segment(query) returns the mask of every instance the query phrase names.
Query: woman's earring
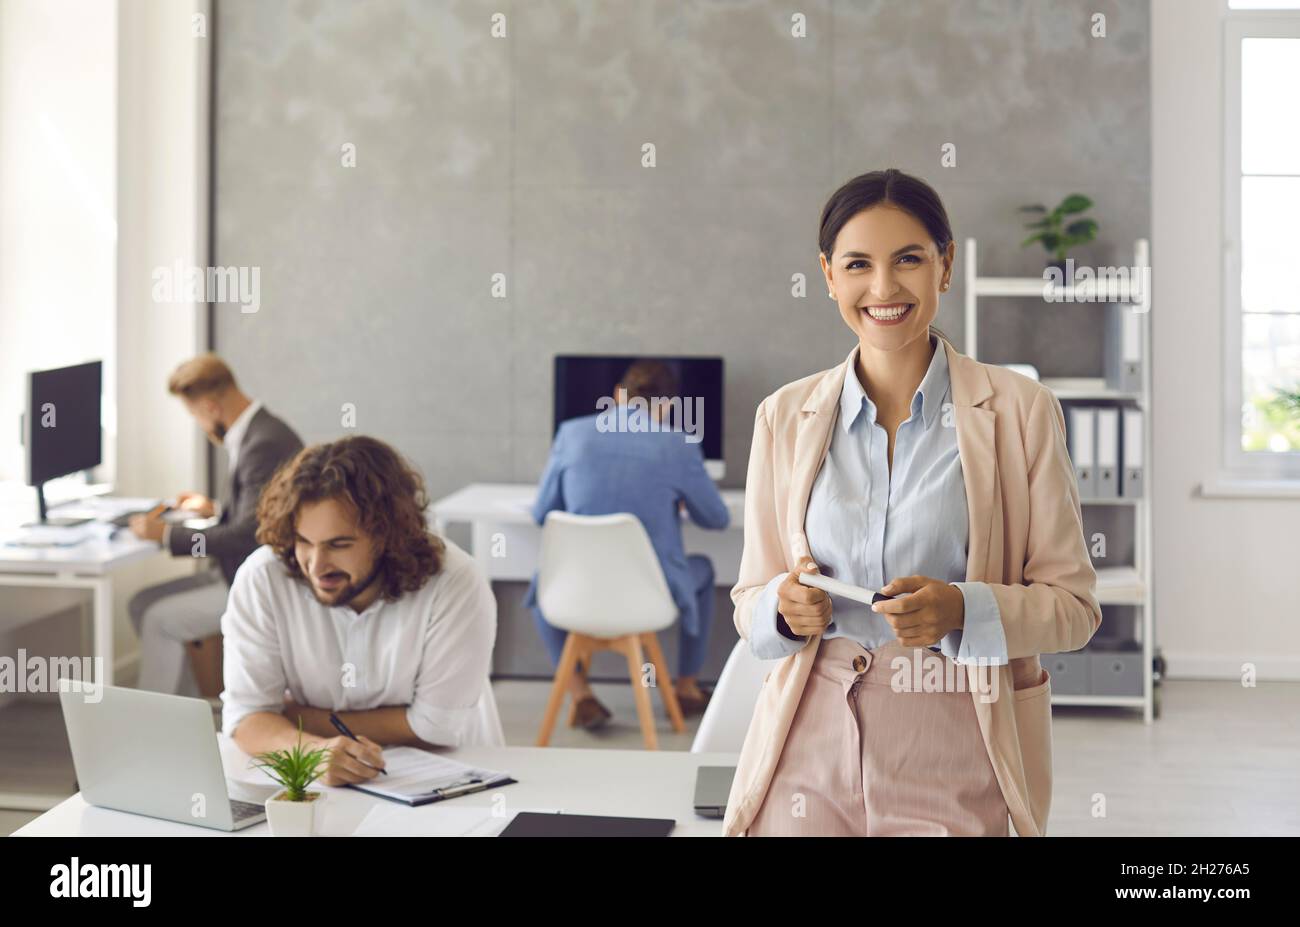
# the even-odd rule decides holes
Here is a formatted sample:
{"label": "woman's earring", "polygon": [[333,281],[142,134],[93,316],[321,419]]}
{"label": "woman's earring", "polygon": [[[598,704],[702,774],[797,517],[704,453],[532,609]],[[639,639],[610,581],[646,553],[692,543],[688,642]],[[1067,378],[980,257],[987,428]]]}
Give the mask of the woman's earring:
{"label": "woman's earring", "polygon": [[828,291],[828,298],[834,299],[835,297],[833,291]]}

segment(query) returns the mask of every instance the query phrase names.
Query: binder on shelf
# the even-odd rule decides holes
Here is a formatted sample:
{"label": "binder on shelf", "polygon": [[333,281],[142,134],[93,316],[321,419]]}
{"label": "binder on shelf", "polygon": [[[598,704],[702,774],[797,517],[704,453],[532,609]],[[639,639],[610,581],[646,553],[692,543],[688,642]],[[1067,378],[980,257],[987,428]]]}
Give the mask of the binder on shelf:
{"label": "binder on shelf", "polygon": [[1131,304],[1112,304],[1108,309],[1105,346],[1107,381],[1112,388],[1123,391],[1138,392],[1142,390],[1142,317]]}
{"label": "binder on shelf", "polygon": [[1135,566],[1129,565],[1094,567],[1096,578],[1096,590],[1100,601],[1109,604],[1122,604],[1141,599],[1145,594],[1145,586],[1142,578]]}
{"label": "binder on shelf", "polygon": [[[1149,312],[1152,305],[1150,241],[1136,239],[1130,268],[1141,276],[1123,280],[1108,279],[1098,270],[1095,286],[1075,284],[1079,300],[1093,302],[1099,312],[1088,317],[1101,325],[1102,364],[1093,377],[1052,377],[1044,366],[1038,381],[1052,390],[1064,413],[1067,445],[1085,515],[1117,516],[1134,542],[1132,564],[1121,566],[1095,566],[1097,598],[1107,613],[1103,627],[1123,624],[1124,633],[1109,639],[1097,638],[1081,651],[1043,655],[1042,664],[1053,676],[1053,701],[1142,707],[1148,720],[1158,713],[1153,703],[1152,668],[1149,657],[1152,605],[1148,580],[1151,541],[1146,479],[1146,412],[1150,410],[1151,346]],[[980,276],[976,238],[966,238],[965,310],[967,354],[975,358],[983,327],[982,300],[992,297],[1043,297],[1042,279]],[[1099,452],[1114,456],[1114,479],[1103,492],[1098,489]],[[1110,435],[1100,447],[1098,408],[1112,409],[1113,423],[1102,419],[1101,427]],[[1133,505],[1112,509],[1114,503],[1132,501]]]}
{"label": "binder on shelf", "polygon": [[1097,431],[1095,468],[1096,474],[1096,497],[1106,499],[1111,499],[1119,496],[1119,410],[1115,408],[1096,408],[1095,413]]}
{"label": "binder on shelf", "polygon": [[1076,477],[1081,498],[1096,498],[1097,492],[1095,461],[1095,409],[1088,407],[1071,407],[1070,412],[1070,426],[1068,432],[1070,456],[1074,464]]}
{"label": "binder on shelf", "polygon": [[1121,474],[1121,493],[1124,497],[1137,498],[1144,496],[1144,471],[1143,454],[1144,428],[1143,411],[1139,409],[1123,409],[1122,469]]}

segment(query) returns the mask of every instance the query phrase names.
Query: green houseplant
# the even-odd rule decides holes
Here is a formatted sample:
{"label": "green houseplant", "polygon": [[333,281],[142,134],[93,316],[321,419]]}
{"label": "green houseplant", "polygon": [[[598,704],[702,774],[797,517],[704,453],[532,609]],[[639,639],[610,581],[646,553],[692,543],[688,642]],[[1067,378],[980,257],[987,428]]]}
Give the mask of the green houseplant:
{"label": "green houseplant", "polygon": [[1277,388],[1272,396],[1258,396],[1249,400],[1253,414],[1242,422],[1246,425],[1242,438],[1243,451],[1300,451],[1300,384],[1293,389]]}
{"label": "green houseplant", "polygon": [[1072,193],[1050,212],[1040,203],[1020,207],[1020,212],[1038,215],[1038,219],[1026,223],[1026,228],[1035,232],[1021,242],[1021,247],[1027,247],[1039,241],[1051,259],[1047,267],[1056,267],[1064,273],[1066,269],[1066,252],[1072,248],[1095,239],[1099,225],[1092,219],[1084,217],[1076,218],[1066,224],[1066,217],[1079,214],[1093,206],[1092,200],[1082,194]]}
{"label": "green houseplant", "polygon": [[316,822],[315,807],[325,796],[320,792],[309,792],[307,788],[324,773],[330,752],[328,748],[308,750],[304,748],[302,737],[302,723],[299,717],[298,741],[292,749],[259,753],[250,764],[262,770],[282,787],[282,791],[266,801],[268,822],[273,836],[311,836],[315,831]]}

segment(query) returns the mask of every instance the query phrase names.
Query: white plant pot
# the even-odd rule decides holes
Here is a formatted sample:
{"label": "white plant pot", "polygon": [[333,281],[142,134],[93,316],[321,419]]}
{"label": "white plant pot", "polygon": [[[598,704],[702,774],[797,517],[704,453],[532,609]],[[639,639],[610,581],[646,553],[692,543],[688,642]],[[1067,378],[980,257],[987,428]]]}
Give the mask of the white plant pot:
{"label": "white plant pot", "polygon": [[273,837],[304,837],[316,835],[318,822],[321,816],[316,809],[325,801],[325,792],[308,791],[308,800],[297,802],[288,800],[284,797],[287,793],[282,790],[265,802],[268,823]]}

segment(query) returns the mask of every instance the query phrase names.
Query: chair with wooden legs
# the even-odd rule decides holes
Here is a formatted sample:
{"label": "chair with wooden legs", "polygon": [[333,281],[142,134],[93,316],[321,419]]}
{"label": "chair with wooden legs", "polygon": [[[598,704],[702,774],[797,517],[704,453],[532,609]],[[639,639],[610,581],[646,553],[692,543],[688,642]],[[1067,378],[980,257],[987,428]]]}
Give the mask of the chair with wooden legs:
{"label": "chair with wooden legs", "polygon": [[658,748],[650,686],[658,688],[674,731],[685,731],[685,724],[656,633],[672,625],[679,613],[647,533],[637,517],[626,513],[590,516],[551,511],[543,524],[539,562],[537,602],[548,623],[568,632],[536,744],[546,747],[578,661],[589,669],[593,653],[609,649],[625,656],[646,749]]}

